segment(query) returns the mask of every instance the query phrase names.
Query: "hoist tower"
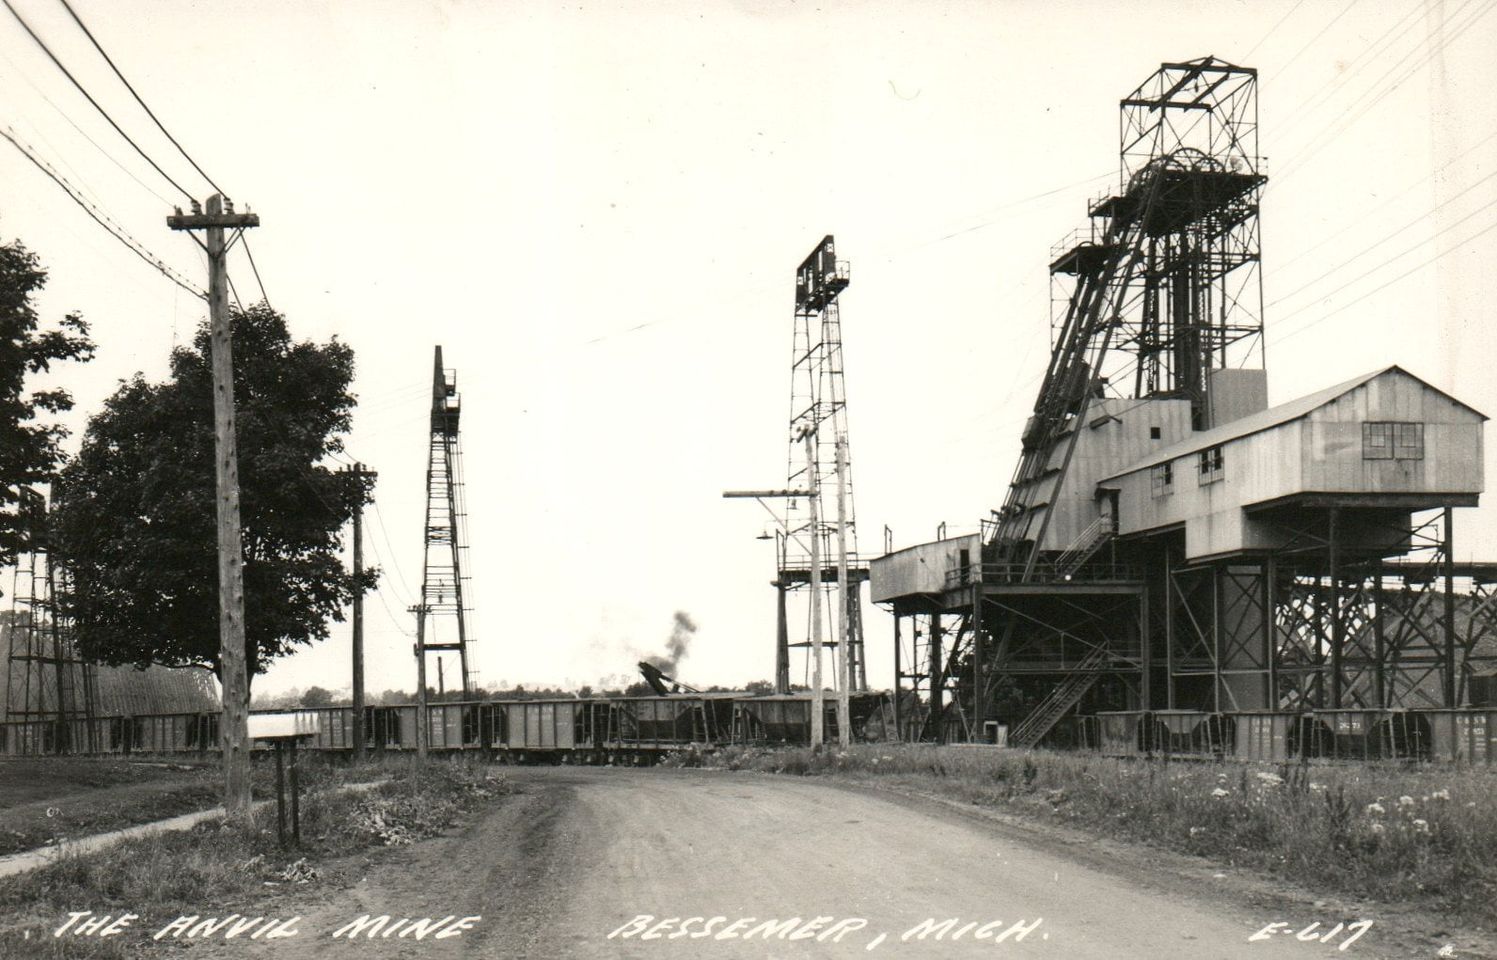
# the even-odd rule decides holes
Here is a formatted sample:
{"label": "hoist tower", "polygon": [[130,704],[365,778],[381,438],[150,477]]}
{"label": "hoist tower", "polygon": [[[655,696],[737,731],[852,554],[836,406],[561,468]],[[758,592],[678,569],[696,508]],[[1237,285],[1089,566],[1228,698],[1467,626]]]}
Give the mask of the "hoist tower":
{"label": "hoist tower", "polygon": [[437,659],[439,683],[445,687],[444,655],[457,653],[460,685],[465,697],[470,693],[472,672],[469,663],[468,613],[465,597],[469,578],[464,572],[467,547],[466,512],[460,450],[460,404],[455,371],[443,367],[442,346],[435,347],[431,403],[424,533],[423,583],[420,603],[415,610],[418,622],[417,644],[418,682],[423,692],[427,687],[427,659],[434,653]]}

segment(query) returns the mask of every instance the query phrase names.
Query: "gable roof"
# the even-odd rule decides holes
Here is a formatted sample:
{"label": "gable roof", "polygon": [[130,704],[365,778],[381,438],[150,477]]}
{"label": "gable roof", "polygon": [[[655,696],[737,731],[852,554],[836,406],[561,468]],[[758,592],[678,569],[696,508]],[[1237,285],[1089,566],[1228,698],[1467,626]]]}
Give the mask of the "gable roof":
{"label": "gable roof", "polygon": [[1396,371],[1485,420],[1490,418],[1397,365],[1391,365],[1287,402],[1193,435],[1101,479],[1110,480],[1198,452],[1204,449],[1270,429],[1301,418],[1380,376]]}

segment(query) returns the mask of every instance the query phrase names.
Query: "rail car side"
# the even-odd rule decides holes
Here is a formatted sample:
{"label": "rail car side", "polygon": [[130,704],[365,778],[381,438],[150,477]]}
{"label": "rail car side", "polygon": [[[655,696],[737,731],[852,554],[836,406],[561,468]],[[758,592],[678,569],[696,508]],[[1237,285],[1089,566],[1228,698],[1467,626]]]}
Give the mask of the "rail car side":
{"label": "rail car side", "polygon": [[[810,742],[811,701],[803,696],[670,695],[653,697],[479,701],[429,704],[425,715],[428,749],[438,753],[475,752],[503,761],[539,763],[650,763],[673,750],[734,744],[803,745]],[[1328,759],[1351,761],[1412,760],[1487,765],[1497,763],[1497,707],[1400,710],[1353,709],[1284,713],[1265,711],[1215,713],[1179,710],[1115,712],[1078,717],[1057,729],[1059,743],[1112,756],[1168,756],[1265,761]],[[209,755],[218,749],[219,717],[216,713],[183,713],[43,721],[0,721],[0,756],[72,755]],[[416,751],[419,708],[415,704],[365,708],[365,747],[374,754]],[[318,731],[306,746],[319,752],[346,753],[354,748],[352,707],[304,708],[297,713],[316,715]],[[855,705],[853,733],[857,741],[890,740],[886,698],[870,694]],[[825,717],[829,740],[836,737],[835,709]]]}

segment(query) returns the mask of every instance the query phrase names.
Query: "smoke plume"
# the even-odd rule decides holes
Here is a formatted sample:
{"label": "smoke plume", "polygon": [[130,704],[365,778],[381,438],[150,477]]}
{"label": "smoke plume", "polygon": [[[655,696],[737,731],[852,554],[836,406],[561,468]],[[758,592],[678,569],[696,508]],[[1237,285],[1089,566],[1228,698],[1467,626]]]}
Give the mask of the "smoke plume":
{"label": "smoke plume", "polygon": [[679,663],[687,655],[691,641],[698,627],[687,612],[677,611],[674,615],[673,628],[665,645],[666,653],[662,655],[654,655],[644,658],[650,663],[667,675],[674,677]]}

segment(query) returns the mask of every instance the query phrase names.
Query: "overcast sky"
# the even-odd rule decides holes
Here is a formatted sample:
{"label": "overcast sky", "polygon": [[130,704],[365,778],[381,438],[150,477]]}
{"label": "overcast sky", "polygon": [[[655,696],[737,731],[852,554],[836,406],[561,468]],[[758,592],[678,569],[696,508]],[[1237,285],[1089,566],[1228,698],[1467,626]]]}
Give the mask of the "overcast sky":
{"label": "overcast sky", "polygon": [[[662,648],[680,609],[701,627],[679,672],[688,682],[736,684],[773,675],[773,557],[758,506],[719,498],[723,489],[784,484],[794,268],[824,234],[833,233],[854,280],[842,299],[853,474],[864,553],[876,552],[886,524],[900,546],[971,528],[1002,500],[1048,349],[1048,251],[1116,177],[1117,101],[1164,62],[1210,55],[1260,69],[1260,144],[1270,177],[1262,217],[1270,401],[1277,403],[1395,361],[1487,413],[1497,409],[1485,282],[1497,260],[1497,21],[1489,1],[1257,0],[1253,2],[589,3],[72,2],[165,125],[217,182],[264,218],[250,239],[270,300],[301,338],[342,338],[357,351],[359,408],[347,449],[380,474],[366,543],[387,577],[368,605],[369,688],[413,686],[409,607],[419,594],[431,349],[441,343],[462,391],[479,681],[577,685],[633,675],[633,661]],[[43,313],[80,309],[95,328],[98,359],[66,374],[84,420],[127,375],[163,376],[169,349],[189,337],[204,308],[105,234],[14,149],[0,143],[0,238],[24,240],[52,271]],[[174,193],[91,109],[12,19],[0,17],[0,118],[175,269],[205,276],[196,246],[164,226]],[[196,195],[211,191],[132,103],[55,0],[15,0],[18,9],[141,146]],[[276,665],[256,691],[348,686],[348,625],[324,645]],[[1497,510],[1459,512],[1457,556],[1497,558]],[[867,609],[869,679],[886,687],[892,674],[889,615]],[[239,254],[230,272],[245,299],[256,285]]]}

